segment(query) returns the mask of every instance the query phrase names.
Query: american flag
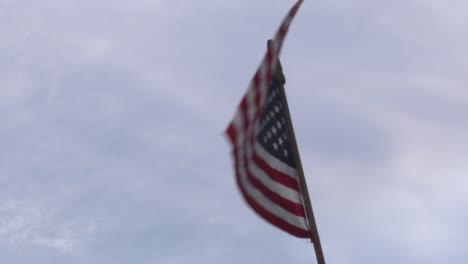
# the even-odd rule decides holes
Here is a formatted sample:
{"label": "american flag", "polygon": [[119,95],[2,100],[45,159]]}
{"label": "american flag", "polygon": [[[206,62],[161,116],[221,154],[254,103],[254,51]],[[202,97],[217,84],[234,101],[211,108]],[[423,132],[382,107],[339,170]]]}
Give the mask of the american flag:
{"label": "american flag", "polygon": [[267,52],[259,68],[253,78],[245,95],[242,99],[237,112],[234,118],[229,125],[226,132],[232,146],[232,152],[236,177],[239,189],[248,204],[264,219],[275,226],[297,237],[310,238],[312,236],[306,216],[303,200],[299,186],[298,179],[297,163],[292,152],[291,136],[287,124],[285,99],[280,89],[282,84],[280,79],[273,77],[279,64],[278,57],[285,37],[291,22],[302,2],[299,0],[292,8],[282,23],[269,47]]}

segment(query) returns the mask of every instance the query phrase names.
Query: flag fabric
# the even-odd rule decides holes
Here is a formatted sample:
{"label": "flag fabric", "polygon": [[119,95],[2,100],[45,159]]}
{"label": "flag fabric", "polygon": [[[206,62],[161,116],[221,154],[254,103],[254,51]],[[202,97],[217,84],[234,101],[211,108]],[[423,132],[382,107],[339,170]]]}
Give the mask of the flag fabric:
{"label": "flag fabric", "polygon": [[279,64],[278,58],[282,45],[290,24],[303,0],[299,0],[292,8],[277,31],[276,35],[252,80],[245,95],[242,99],[235,116],[225,132],[232,146],[232,153],[237,183],[242,195],[248,204],[264,219],[275,226],[297,237],[308,238],[312,236],[306,216],[304,205],[299,186],[297,169],[292,149],[286,118],[284,100],[280,91],[281,81],[273,76]]}

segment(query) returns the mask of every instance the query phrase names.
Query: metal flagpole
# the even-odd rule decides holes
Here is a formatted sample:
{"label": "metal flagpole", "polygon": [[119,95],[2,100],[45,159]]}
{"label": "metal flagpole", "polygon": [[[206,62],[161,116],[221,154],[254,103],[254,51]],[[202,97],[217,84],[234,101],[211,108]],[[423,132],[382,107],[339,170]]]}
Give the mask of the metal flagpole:
{"label": "metal flagpole", "polygon": [[311,241],[313,243],[315,251],[318,264],[325,264],[325,261],[317,228],[307,187],[298,148],[290,113],[284,88],[285,80],[280,62],[278,57],[278,62],[276,72],[273,77],[275,79],[280,82],[279,89],[281,94],[281,98],[285,113],[285,119],[290,137],[292,151],[296,164],[298,176],[300,190],[304,204],[306,213],[312,236]]}
{"label": "metal flagpole", "polygon": [[300,157],[292,123],[288,105],[284,88],[284,85],[280,84],[279,88],[282,98],[282,102],[284,107],[287,127],[290,137],[292,151],[296,162],[297,171],[298,175],[299,185],[303,200],[308,221],[312,235],[311,240],[314,246],[315,251],[318,264],[325,264],[325,261],[318,232],[314,216],[306,183],[303,169]]}

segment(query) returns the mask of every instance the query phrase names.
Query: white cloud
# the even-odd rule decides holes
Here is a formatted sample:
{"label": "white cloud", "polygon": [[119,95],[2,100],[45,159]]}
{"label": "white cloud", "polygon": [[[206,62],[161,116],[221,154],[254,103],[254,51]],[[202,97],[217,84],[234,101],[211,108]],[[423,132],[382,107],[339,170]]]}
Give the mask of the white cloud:
{"label": "white cloud", "polygon": [[9,248],[13,251],[24,252],[32,248],[43,248],[52,250],[62,254],[74,254],[84,241],[81,241],[84,237],[93,234],[95,228],[93,225],[80,223],[64,222],[57,218],[56,212],[50,208],[35,202],[23,201],[11,199],[7,199],[0,203],[0,245]]}

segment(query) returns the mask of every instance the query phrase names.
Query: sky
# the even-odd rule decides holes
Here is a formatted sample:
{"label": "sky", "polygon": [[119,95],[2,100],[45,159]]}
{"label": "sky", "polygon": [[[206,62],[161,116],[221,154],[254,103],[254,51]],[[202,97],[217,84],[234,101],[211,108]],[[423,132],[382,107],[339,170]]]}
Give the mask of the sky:
{"label": "sky", "polygon": [[[223,133],[266,49],[266,39],[271,38],[294,0],[225,1],[203,0],[99,0],[0,0],[0,252],[2,263],[15,264],[95,263],[107,264],[315,263],[313,248],[308,241],[290,236],[263,221],[242,200],[235,183],[229,147]],[[455,0],[315,0],[306,0],[297,14],[283,47],[281,58],[287,81],[286,90],[313,207],[327,263],[342,264],[406,263],[410,264],[465,263],[468,258],[468,99],[468,56],[465,51],[468,44],[468,2]]]}

